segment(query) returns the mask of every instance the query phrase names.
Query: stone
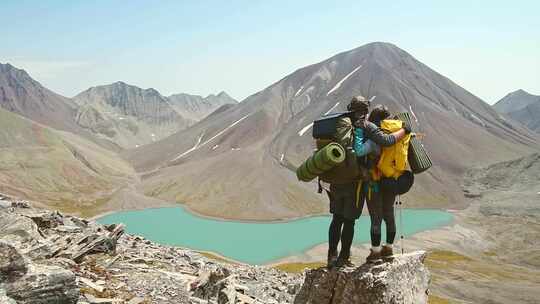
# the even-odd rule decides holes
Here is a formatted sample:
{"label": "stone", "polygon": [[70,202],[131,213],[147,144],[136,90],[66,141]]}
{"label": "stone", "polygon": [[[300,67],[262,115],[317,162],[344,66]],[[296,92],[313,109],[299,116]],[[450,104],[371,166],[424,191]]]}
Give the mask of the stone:
{"label": "stone", "polygon": [[3,304],[18,304],[13,299],[7,296],[5,291],[4,289],[0,287],[0,303]]}
{"label": "stone", "polygon": [[144,302],[146,300],[143,298],[139,297],[135,297],[133,298],[126,303],[129,304],[140,304]]}
{"label": "stone", "polygon": [[49,229],[54,228],[60,225],[63,225],[63,221],[62,217],[63,217],[59,212],[55,211],[56,212],[41,212],[33,214],[28,215],[37,225],[40,229]]}
{"label": "stone", "polygon": [[15,200],[17,201],[12,201],[11,206],[11,207],[16,208],[22,208],[27,209],[31,208],[31,206],[30,202],[23,200]]}
{"label": "stone", "polygon": [[13,246],[5,242],[0,241],[0,283],[7,281],[7,282],[14,281],[24,275],[27,271],[27,262],[20,252]]}
{"label": "stone", "polygon": [[29,218],[13,213],[4,212],[0,212],[0,239],[8,239],[10,240],[24,242],[37,239],[41,239],[43,237],[39,234],[37,225]]}
{"label": "stone", "polygon": [[95,283],[88,279],[83,277],[80,277],[79,280],[81,282],[87,286],[95,290],[100,293],[104,291],[105,287],[99,284],[98,283],[98,282]]}
{"label": "stone", "polygon": [[44,304],[48,303],[69,304],[76,304],[79,297],[79,289],[76,284],[75,273],[56,266],[50,266],[35,264],[29,264],[28,270],[26,274],[16,280],[5,283],[4,286],[7,296],[12,298],[20,304]]}
{"label": "stone", "polygon": [[110,298],[99,298],[89,294],[85,294],[84,296],[89,304],[115,304],[124,302],[124,301],[120,299]]}
{"label": "stone", "polygon": [[351,304],[427,304],[427,294],[430,278],[429,272],[423,263],[427,252],[420,251],[402,255],[395,255],[393,260],[377,264],[365,264],[355,268],[333,269],[321,268],[308,271],[303,285],[295,298],[294,304],[332,304],[336,303]]}
{"label": "stone", "polygon": [[75,226],[59,226],[54,229],[57,231],[63,233],[79,233],[83,231],[81,227]]}

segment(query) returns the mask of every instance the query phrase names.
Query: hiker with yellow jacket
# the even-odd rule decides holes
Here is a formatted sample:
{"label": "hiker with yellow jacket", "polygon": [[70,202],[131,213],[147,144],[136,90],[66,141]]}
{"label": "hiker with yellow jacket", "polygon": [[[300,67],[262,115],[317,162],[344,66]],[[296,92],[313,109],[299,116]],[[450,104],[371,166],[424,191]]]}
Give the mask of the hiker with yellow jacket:
{"label": "hiker with yellow jacket", "polygon": [[[398,120],[387,120],[390,114],[387,108],[381,105],[379,105],[372,110],[369,116],[369,121],[381,130],[384,129],[388,132],[398,129],[405,130],[404,136],[398,139],[391,147],[383,148],[381,154],[371,154],[370,178],[369,182],[365,182],[363,191],[366,193],[366,201],[370,215],[371,223],[370,233],[372,246],[367,261],[373,261],[383,257],[389,257],[393,255],[393,245],[396,234],[396,226],[394,212],[394,203],[396,198],[396,194],[405,192],[412,186],[413,176],[411,172],[404,170],[406,166],[406,154],[411,132],[410,127]],[[381,247],[381,228],[383,219],[386,225],[386,244]]]}
{"label": "hiker with yellow jacket", "polygon": [[[354,227],[356,219],[360,217],[367,192],[362,190],[363,179],[367,179],[367,176],[358,176],[352,180],[342,183],[334,183],[330,185],[330,190],[328,194],[330,199],[330,211],[333,215],[329,230],[328,266],[352,266],[350,259],[350,250],[354,234]],[[407,131],[403,129],[396,130],[395,132],[388,134],[382,131],[382,129],[372,122],[366,119],[369,111],[369,101],[361,96],[355,96],[351,101],[347,108],[351,115],[341,117],[337,123],[335,141],[344,147],[349,147],[353,146],[355,138],[355,134],[362,134],[365,139],[369,140],[382,147],[392,146],[398,141],[405,136]],[[337,247],[341,240],[341,249],[338,256]]]}

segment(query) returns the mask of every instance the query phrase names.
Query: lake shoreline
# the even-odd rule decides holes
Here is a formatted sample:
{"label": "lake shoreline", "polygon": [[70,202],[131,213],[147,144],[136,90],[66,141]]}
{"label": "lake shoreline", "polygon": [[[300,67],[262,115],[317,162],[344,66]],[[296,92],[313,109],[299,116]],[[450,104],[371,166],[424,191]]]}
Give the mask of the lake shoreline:
{"label": "lake shoreline", "polygon": [[[120,208],[117,210],[111,210],[103,212],[86,219],[89,220],[96,221],[102,218],[112,214],[121,212],[138,211],[157,209],[169,208],[174,207],[179,207],[183,209],[192,215],[201,218],[211,220],[224,222],[247,223],[255,224],[259,223],[263,224],[280,223],[285,223],[305,219],[317,217],[329,216],[332,215],[328,212],[322,213],[317,213],[301,216],[286,218],[263,220],[236,219],[217,217],[203,214],[193,210],[193,209],[186,205],[181,203],[172,203],[159,206],[151,207],[153,206],[146,206],[139,208]],[[431,209],[434,210],[441,210],[439,209]],[[413,209],[419,209],[417,208],[410,208]]]}
{"label": "lake shoreline", "polygon": [[[180,244],[176,245],[172,244],[162,243],[164,245],[175,247],[183,248],[216,256],[219,259],[225,260],[226,262],[235,263],[246,265],[256,265],[272,267],[277,265],[289,263],[318,262],[327,259],[319,252],[321,247],[326,247],[327,243],[323,241],[314,244],[300,251],[262,262],[249,262],[237,260],[221,252],[205,249],[197,249],[197,247],[191,247]],[[319,217],[323,218],[325,217],[330,220],[330,214],[311,215],[276,221],[241,221],[217,219],[213,217],[201,216],[184,205],[178,204],[174,205],[154,208],[144,208],[124,211],[125,212],[136,211],[153,210],[167,208],[177,208],[182,210],[187,214],[196,218],[215,221],[239,223],[258,224],[274,224],[292,222],[306,219]],[[451,219],[447,222],[431,229],[414,232],[411,237],[416,234],[428,231],[433,231],[450,226],[455,223],[456,219],[454,210],[424,209],[434,211],[444,211],[452,215]],[[92,218],[92,220],[98,220],[113,214],[123,212],[123,211],[108,211]],[[364,247],[369,245],[369,241],[363,241],[353,243],[354,247]],[[312,256],[311,252],[317,252],[315,260]],[[369,216],[364,214],[365,220],[369,220]],[[406,208],[412,210],[420,208]],[[146,239],[152,240],[151,237]],[[327,254],[324,251],[324,256]]]}

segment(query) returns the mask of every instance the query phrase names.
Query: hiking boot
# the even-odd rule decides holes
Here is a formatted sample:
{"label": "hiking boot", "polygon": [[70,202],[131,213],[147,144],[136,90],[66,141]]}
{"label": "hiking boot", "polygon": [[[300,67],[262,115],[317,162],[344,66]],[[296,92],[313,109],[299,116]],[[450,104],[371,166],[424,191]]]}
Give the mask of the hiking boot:
{"label": "hiking boot", "polygon": [[393,256],[393,250],[392,246],[383,245],[380,253],[382,257],[389,257]]}
{"label": "hiking boot", "polygon": [[370,249],[370,254],[367,256],[366,261],[368,262],[372,262],[381,259],[381,252],[379,251],[375,251],[372,249]]}
{"label": "hiking boot", "polygon": [[355,265],[351,262],[350,258],[346,258],[339,256],[336,261],[335,266],[339,268],[344,267],[354,267]]}
{"label": "hiking boot", "polygon": [[335,266],[337,259],[337,252],[330,252],[329,250],[327,260],[327,267],[330,268],[334,266]]}

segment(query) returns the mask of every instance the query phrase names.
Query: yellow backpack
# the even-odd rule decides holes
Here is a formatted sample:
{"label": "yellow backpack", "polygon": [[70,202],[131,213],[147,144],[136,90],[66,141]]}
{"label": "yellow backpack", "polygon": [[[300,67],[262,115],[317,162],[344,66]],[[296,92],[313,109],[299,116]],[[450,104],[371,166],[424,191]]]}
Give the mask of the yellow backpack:
{"label": "yellow backpack", "polygon": [[[399,178],[406,169],[407,165],[408,149],[411,135],[407,134],[393,145],[388,147],[383,147],[381,156],[376,168],[380,170],[383,177]],[[381,123],[381,129],[388,133],[392,133],[398,131],[402,128],[403,122],[399,120],[383,120]]]}

